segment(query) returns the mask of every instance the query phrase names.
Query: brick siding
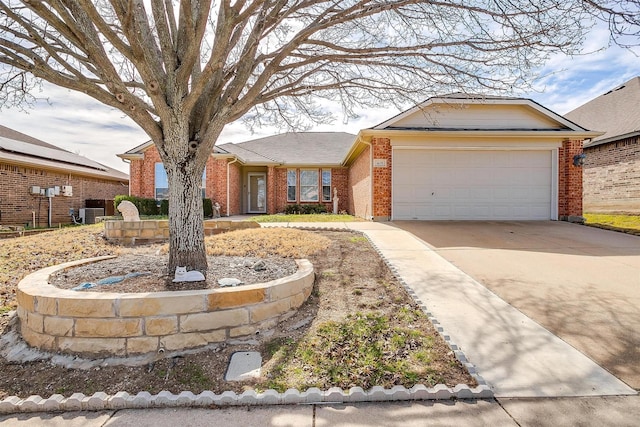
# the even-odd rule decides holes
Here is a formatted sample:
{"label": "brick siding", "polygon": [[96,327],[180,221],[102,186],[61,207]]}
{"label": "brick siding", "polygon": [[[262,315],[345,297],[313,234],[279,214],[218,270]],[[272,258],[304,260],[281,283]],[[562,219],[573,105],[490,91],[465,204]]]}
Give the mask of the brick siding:
{"label": "brick siding", "polygon": [[630,138],[624,139],[584,149],[586,156],[583,170],[584,186],[584,212],[601,213],[622,213],[640,215],[640,136]]}
{"label": "brick siding", "polygon": [[371,219],[371,179],[370,175],[371,171],[370,146],[367,146],[365,150],[361,153],[351,166],[349,170],[349,204],[348,208],[349,212],[358,217],[367,219]]}
{"label": "brick siding", "polygon": [[389,138],[372,138],[373,160],[386,160],[386,167],[373,167],[373,218],[379,220],[391,220],[392,188],[392,153],[391,142]]}
{"label": "brick siding", "polygon": [[570,220],[574,217],[582,217],[582,197],[583,189],[582,174],[583,170],[582,167],[573,165],[573,157],[583,152],[583,140],[567,140],[562,142],[562,146],[559,150],[558,181],[558,211],[559,219],[564,220]]}
{"label": "brick siding", "polygon": [[48,226],[49,199],[44,196],[30,194],[30,186],[38,186],[44,188],[67,185],[72,186],[74,196],[68,197],[60,195],[52,198],[52,225],[65,224],[71,224],[70,209],[74,209],[76,216],[79,209],[85,207],[85,199],[113,200],[116,195],[125,195],[129,193],[129,188],[126,181],[114,181],[46,170],[0,163],[0,225],[32,225],[35,212],[35,226]]}

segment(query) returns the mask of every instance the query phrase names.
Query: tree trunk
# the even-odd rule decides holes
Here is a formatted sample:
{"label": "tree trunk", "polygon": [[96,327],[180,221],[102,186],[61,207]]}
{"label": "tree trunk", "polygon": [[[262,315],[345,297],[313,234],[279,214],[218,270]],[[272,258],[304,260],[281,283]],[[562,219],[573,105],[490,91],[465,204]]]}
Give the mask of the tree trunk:
{"label": "tree trunk", "polygon": [[204,243],[204,223],[201,185],[204,166],[198,167],[195,157],[181,163],[165,162],[164,166],[167,173],[169,188],[169,222],[170,244],[168,270],[170,274],[174,274],[176,266],[186,266],[188,271],[197,270],[206,275],[207,267],[207,261]]}

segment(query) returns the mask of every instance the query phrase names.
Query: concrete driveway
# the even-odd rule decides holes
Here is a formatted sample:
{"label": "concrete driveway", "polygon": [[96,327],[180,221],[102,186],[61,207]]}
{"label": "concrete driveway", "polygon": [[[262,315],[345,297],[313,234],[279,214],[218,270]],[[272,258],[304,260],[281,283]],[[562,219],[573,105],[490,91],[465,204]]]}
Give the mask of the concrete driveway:
{"label": "concrete driveway", "polygon": [[465,222],[395,221],[395,225],[413,234],[424,241],[443,257],[547,329],[585,354],[633,388],[640,389],[640,237],[563,222]]}

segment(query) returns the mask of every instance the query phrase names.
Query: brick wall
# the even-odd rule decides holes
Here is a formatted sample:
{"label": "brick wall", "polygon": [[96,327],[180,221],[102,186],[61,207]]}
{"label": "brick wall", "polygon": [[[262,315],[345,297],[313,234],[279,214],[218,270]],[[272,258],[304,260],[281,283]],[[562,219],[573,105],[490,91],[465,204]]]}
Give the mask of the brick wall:
{"label": "brick wall", "polygon": [[42,196],[30,194],[30,186],[37,186],[44,188],[67,185],[73,186],[73,197],[58,196],[52,197],[52,225],[72,223],[69,210],[73,208],[77,216],[79,208],[85,208],[85,200],[90,199],[113,200],[116,195],[126,195],[129,191],[126,181],[117,182],[96,178],[86,177],[64,173],[0,163],[0,225],[32,225],[35,212],[35,226],[48,226],[49,198]]}
{"label": "brick wall", "polygon": [[[276,196],[277,192],[277,171],[275,167],[269,165],[267,173],[267,214],[274,214],[278,212],[277,207],[277,200]],[[286,174],[285,176],[285,182],[286,180]]]}
{"label": "brick wall", "polygon": [[584,200],[584,211],[595,213],[623,213],[640,215],[640,137],[629,138],[592,147],[585,148],[586,159],[583,169],[584,188],[583,192]]}
{"label": "brick wall", "polygon": [[[229,209],[229,215],[237,215],[242,213],[242,200],[241,202],[242,194],[242,169],[240,165],[236,162],[229,166],[230,193]],[[223,211],[226,213],[226,209]]]}
{"label": "brick wall", "polygon": [[373,167],[373,217],[377,220],[390,220],[391,216],[392,173],[392,155],[391,142],[389,138],[372,138],[373,160],[386,160],[386,167]]}
{"label": "brick wall", "polygon": [[576,217],[582,217],[582,199],[583,189],[582,174],[583,170],[582,167],[573,165],[573,157],[583,152],[583,140],[568,140],[563,142],[562,146],[559,150],[558,181],[558,187],[559,191],[558,198],[558,211],[559,219],[564,220],[572,220]]}
{"label": "brick wall", "polygon": [[[285,208],[288,203],[287,200],[287,168],[275,168],[274,174],[275,176],[275,182],[273,183],[274,189],[274,203],[269,203],[271,199],[268,200],[268,205],[272,204],[276,213],[279,212],[284,212]],[[272,184],[271,182],[268,182],[268,186]]]}
{"label": "brick wall", "polygon": [[366,148],[353,163],[349,170],[349,200],[348,211],[354,215],[361,218],[370,219],[371,215],[371,162],[370,155],[371,149],[368,145]]}
{"label": "brick wall", "polygon": [[210,158],[207,163],[206,168],[206,187],[205,191],[206,197],[211,199],[213,203],[220,203],[220,215],[226,215],[227,211],[227,205],[226,201],[227,193],[227,160]]}
{"label": "brick wall", "polygon": [[144,158],[139,160],[132,160],[130,164],[130,179],[131,191],[130,195],[145,198],[155,198],[155,163],[162,162],[155,146],[153,146],[144,151]]}
{"label": "brick wall", "polygon": [[[162,161],[154,145],[144,152],[144,159],[132,160],[130,166],[131,194],[133,196],[148,198],[155,198],[155,164]],[[232,161],[227,159],[217,159],[210,156],[206,166],[205,193],[206,197],[221,205],[221,215],[227,215],[227,163]],[[229,214],[233,215],[241,213],[241,166],[236,162],[229,165],[229,178],[231,184]]]}

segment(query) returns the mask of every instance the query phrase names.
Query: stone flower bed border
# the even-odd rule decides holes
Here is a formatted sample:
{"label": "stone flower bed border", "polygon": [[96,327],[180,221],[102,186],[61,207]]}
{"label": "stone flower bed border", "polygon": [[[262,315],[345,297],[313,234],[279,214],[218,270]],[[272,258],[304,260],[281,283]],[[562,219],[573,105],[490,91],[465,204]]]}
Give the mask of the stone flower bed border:
{"label": "stone flower bed border", "polygon": [[[107,240],[121,244],[130,245],[142,244],[158,242],[166,242],[169,238],[169,227],[168,220],[144,220],[139,221],[105,220],[105,236]],[[260,224],[254,221],[243,221],[217,219],[204,221],[204,232],[205,236],[210,236],[230,231],[253,228],[261,228]]]}
{"label": "stone flower bed border", "polygon": [[109,256],[70,262],[42,269],[26,276],[18,285],[17,300],[21,335],[26,343],[41,350],[92,357],[124,357],[153,354],[164,351],[177,351],[200,347],[236,338],[240,339],[271,328],[302,305],[311,293],[314,281],[313,265],[306,259],[296,260],[298,271],[292,275],[265,283],[229,288],[220,288],[190,291],[175,291],[144,293],[118,293],[82,292],[60,289],[48,283],[49,275],[61,270],[115,257]]}
{"label": "stone flower bed border", "polygon": [[293,388],[281,393],[271,389],[261,393],[249,390],[239,394],[229,391],[217,394],[208,390],[196,395],[188,391],[176,395],[166,391],[153,395],[148,392],[142,392],[132,395],[125,392],[119,392],[114,395],[98,392],[90,396],[80,393],[76,393],[67,398],[57,393],[46,399],[36,395],[24,399],[14,396],[8,397],[0,402],[0,414],[7,414],[21,412],[93,411],[126,409],[180,407],[243,406],[256,405],[279,405],[370,402],[381,401],[405,401],[467,399],[473,400],[493,398],[493,394],[487,385],[478,386],[472,389],[465,385],[458,385],[453,389],[440,384],[430,389],[421,384],[408,389],[402,386],[396,386],[388,390],[377,385],[366,391],[357,386],[345,391],[337,386],[324,391],[317,388],[311,388],[303,392]]}

